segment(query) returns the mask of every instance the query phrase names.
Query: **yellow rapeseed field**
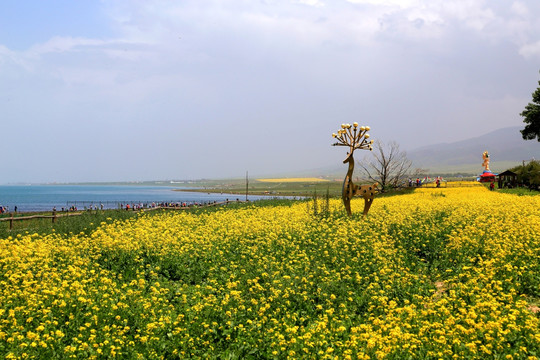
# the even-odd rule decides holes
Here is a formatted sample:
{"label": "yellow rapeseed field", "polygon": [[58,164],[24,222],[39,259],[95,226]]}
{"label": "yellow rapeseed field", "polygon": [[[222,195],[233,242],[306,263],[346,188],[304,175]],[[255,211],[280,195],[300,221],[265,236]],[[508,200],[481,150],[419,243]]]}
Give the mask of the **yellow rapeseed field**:
{"label": "yellow rapeseed field", "polygon": [[339,200],[330,201],[330,215],[314,215],[311,203],[301,202],[276,206],[252,206],[196,214],[171,212],[103,225],[89,235],[29,235],[0,240],[0,357],[8,359],[181,359],[185,358],[356,359],[538,359],[540,355],[540,196],[518,196],[491,192],[482,187],[419,189],[411,194],[376,199],[367,218],[360,216],[364,200],[353,200],[353,219],[347,218]]}

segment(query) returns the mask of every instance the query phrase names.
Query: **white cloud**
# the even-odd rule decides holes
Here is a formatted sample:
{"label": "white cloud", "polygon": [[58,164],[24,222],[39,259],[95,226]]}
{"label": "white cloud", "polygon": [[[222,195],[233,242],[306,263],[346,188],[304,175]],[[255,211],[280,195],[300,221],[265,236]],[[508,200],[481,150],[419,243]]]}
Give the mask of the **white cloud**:
{"label": "white cloud", "polygon": [[318,0],[297,0],[298,2],[298,3],[311,6],[320,7],[324,6],[324,4],[322,1]]}
{"label": "white cloud", "polygon": [[346,0],[349,2],[355,4],[366,4],[380,6],[390,6],[402,8],[408,8],[422,5],[423,1],[421,0]]}
{"label": "white cloud", "polygon": [[0,63],[5,63],[9,61],[12,62],[15,55],[15,53],[7,48],[7,47],[0,45]]}
{"label": "white cloud", "polygon": [[[109,7],[109,13],[122,37],[134,42],[160,44],[171,52],[177,46],[189,46],[191,52],[198,51],[217,39],[234,42],[240,45],[252,46],[251,40],[258,39],[262,46],[272,46],[276,44],[288,44],[292,47],[317,47],[326,44],[335,44],[339,46],[360,46],[372,44],[381,36],[387,40],[423,41],[427,39],[442,39],[451,35],[457,30],[470,31],[472,36],[488,38],[495,42],[502,32],[507,32],[507,23],[502,14],[497,13],[486,0],[466,0],[456,1],[434,0],[429,2],[420,0],[347,0],[349,5],[339,2],[323,2],[319,0],[295,0],[287,2],[277,1],[251,2],[245,1],[211,2],[189,1],[178,3],[155,1],[121,3]],[[515,11],[520,12],[523,7],[515,3]],[[219,44],[212,49],[219,49]],[[311,5],[306,7],[298,4]],[[200,52],[207,53],[207,49]]]}
{"label": "white cloud", "polygon": [[516,15],[524,18],[528,18],[530,14],[530,11],[526,4],[521,1],[514,1],[511,6],[511,11]]}
{"label": "white cloud", "polygon": [[54,37],[44,43],[32,46],[27,52],[28,54],[35,55],[39,55],[47,53],[58,52],[66,52],[71,51],[77,47],[100,46],[107,42],[100,40],[80,38],[66,37]]}
{"label": "white cloud", "polygon": [[526,58],[527,59],[536,58],[540,58],[540,41],[537,41],[537,42],[526,44],[519,48],[519,54]]}
{"label": "white cloud", "polygon": [[0,45],[0,66],[0,76],[4,75],[9,77],[16,76],[20,71],[25,72],[30,71],[33,67],[33,61],[28,61],[27,57],[17,52],[11,50],[4,46]]}
{"label": "white cloud", "polygon": [[[54,53],[64,53],[89,52],[99,50],[101,50],[105,53],[113,54],[119,58],[119,54],[113,50],[116,49],[120,51],[123,50],[125,54],[127,49],[139,48],[150,44],[144,44],[144,43],[127,40],[120,40],[116,39],[110,40],[105,40],[69,37],[54,37],[44,43],[33,46],[22,54],[26,56],[35,57],[39,57],[43,55]],[[125,57],[129,59],[130,55]]]}
{"label": "white cloud", "polygon": [[[283,134],[292,128],[305,129],[307,139],[319,139],[326,128],[329,135],[339,123],[359,121],[373,125],[373,138],[395,138],[405,146],[420,145],[429,132],[429,143],[482,134],[516,119],[509,117],[520,112],[519,99],[529,95],[531,84],[523,81],[537,75],[536,60],[540,56],[539,15],[530,1],[518,1],[505,3],[482,0],[451,1],[391,0],[326,1],[322,0],[211,1],[189,0],[174,2],[162,0],[120,1],[106,0],[106,6],[115,36],[100,39],[71,36],[56,36],[25,51],[16,52],[0,46],[0,88],[4,116],[11,115],[10,125],[16,129],[22,119],[28,124],[48,113],[47,130],[59,138],[80,137],[81,143],[99,142],[100,130],[112,143],[119,138],[118,147],[110,150],[117,154],[134,139],[142,143],[151,138],[176,145],[166,157],[174,164],[190,164],[206,160],[189,150],[208,140],[200,138],[204,132],[213,141],[207,152],[230,146],[225,142],[241,137],[256,141],[252,133],[266,133],[267,146],[249,153],[237,142],[235,157],[221,151],[222,157],[235,158],[237,163],[258,163],[254,157],[274,158],[279,169],[310,161],[309,167],[325,166],[323,157],[333,156],[324,139],[274,148],[272,143],[283,144]],[[92,139],[79,127],[73,126],[67,134],[65,124],[89,122],[99,119],[108,126],[95,126]],[[110,168],[126,166],[126,172],[146,166],[137,157],[129,158],[127,150],[125,164],[111,164]],[[31,138],[29,152],[44,146],[42,138]],[[306,160],[297,158],[302,153],[320,154]],[[464,135],[458,129],[468,128],[471,132]]]}

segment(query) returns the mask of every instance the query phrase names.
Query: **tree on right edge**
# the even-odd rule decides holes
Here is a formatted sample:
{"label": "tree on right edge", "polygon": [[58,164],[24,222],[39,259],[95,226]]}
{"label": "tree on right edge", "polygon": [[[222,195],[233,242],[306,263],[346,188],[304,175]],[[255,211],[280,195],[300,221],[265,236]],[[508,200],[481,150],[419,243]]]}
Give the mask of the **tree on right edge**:
{"label": "tree on right edge", "polygon": [[532,140],[536,138],[540,143],[540,87],[532,94],[532,102],[527,105],[524,111],[519,115],[525,118],[524,119],[523,122],[527,124],[524,129],[520,131],[524,140]]}

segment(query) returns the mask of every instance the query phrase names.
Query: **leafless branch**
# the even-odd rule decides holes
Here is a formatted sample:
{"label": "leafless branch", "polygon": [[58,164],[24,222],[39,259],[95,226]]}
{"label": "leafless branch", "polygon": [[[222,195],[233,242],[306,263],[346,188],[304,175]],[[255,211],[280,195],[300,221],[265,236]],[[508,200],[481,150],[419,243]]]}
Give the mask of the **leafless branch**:
{"label": "leafless branch", "polygon": [[389,186],[398,186],[404,181],[412,163],[407,157],[405,152],[400,150],[399,144],[393,141],[386,144],[380,141],[375,141],[373,146],[374,150],[371,156],[367,156],[359,165],[364,173],[370,180],[379,182],[383,190]]}

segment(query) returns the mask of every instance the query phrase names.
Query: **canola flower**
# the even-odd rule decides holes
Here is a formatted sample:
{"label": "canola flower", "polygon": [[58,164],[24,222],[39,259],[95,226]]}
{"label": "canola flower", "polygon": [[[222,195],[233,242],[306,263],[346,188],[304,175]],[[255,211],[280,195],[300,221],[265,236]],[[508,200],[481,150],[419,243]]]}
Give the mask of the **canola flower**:
{"label": "canola flower", "polygon": [[[90,234],[41,236],[36,234],[0,239],[0,357],[8,359],[132,359],[217,358],[333,359],[474,358],[537,359],[540,355],[540,319],[535,307],[540,297],[540,197],[522,197],[491,192],[482,187],[436,189],[418,189],[412,194],[377,199],[368,217],[346,217],[339,200],[332,200],[329,216],[314,216],[305,203],[294,203],[290,206],[256,206],[199,213],[163,213],[102,225]],[[362,208],[362,199],[352,201],[352,207]]]}

